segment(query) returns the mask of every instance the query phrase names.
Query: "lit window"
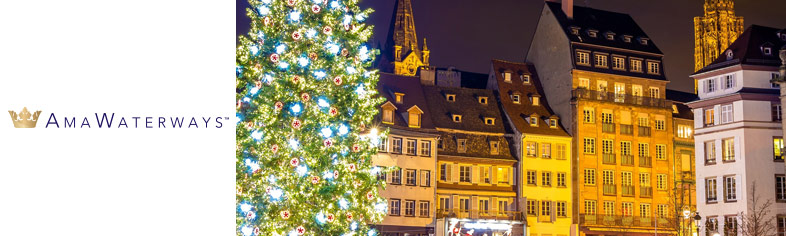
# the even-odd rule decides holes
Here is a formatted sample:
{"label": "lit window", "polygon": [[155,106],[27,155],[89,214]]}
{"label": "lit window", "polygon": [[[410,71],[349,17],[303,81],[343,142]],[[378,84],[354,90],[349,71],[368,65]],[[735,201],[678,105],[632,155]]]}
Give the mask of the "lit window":
{"label": "lit window", "polygon": [[660,91],[658,87],[650,87],[649,89],[651,99],[652,98],[660,98]]}
{"label": "lit window", "polygon": [[660,63],[658,62],[653,62],[649,61],[651,62],[647,62],[648,68],[648,73],[651,74],[659,75],[660,73]]}
{"label": "lit window", "polygon": [[723,178],[724,182],[724,197],[725,201],[735,201],[737,200],[736,196],[736,178],[733,176],[726,176]]}
{"label": "lit window", "polygon": [[503,74],[503,78],[505,82],[510,83],[512,82],[511,77],[511,72],[504,72]]}
{"label": "lit window", "polygon": [[625,70],[625,58],[623,57],[613,57],[613,69],[621,70]]}
{"label": "lit window", "polygon": [[584,147],[584,153],[591,154],[595,154],[595,139],[593,138],[584,138],[584,143],[583,141]]}
{"label": "lit window", "polygon": [[579,78],[579,83],[578,87],[580,88],[589,89],[590,87],[590,83],[589,79],[585,78]]}
{"label": "lit window", "polygon": [[631,71],[636,72],[642,72],[642,60],[636,59],[632,59],[630,60],[631,64]]}
{"label": "lit window", "polygon": [[611,32],[607,32],[606,35],[607,40],[614,40],[615,36],[614,38],[615,34]]}
{"label": "lit window", "polygon": [[539,103],[539,96],[532,96],[530,97],[532,105],[537,106],[541,105]]}
{"label": "lit window", "polygon": [[712,140],[704,143],[705,157],[705,164],[715,164],[716,162],[715,153],[716,151],[715,146],[715,142],[716,141]]}
{"label": "lit window", "polygon": [[589,66],[590,65],[589,58],[589,54],[588,52],[578,51],[576,53],[576,64]]}
{"label": "lit window", "polygon": [[457,151],[460,153],[462,153],[466,152],[466,139],[458,139],[457,142]]}
{"label": "lit window", "polygon": [[734,139],[732,138],[722,139],[722,159],[724,162],[735,161],[735,156]]}
{"label": "lit window", "polygon": [[537,157],[537,143],[533,142],[527,142],[526,145],[526,155],[529,157]]}
{"label": "lit window", "polygon": [[408,126],[414,128],[420,128],[421,124],[421,117],[422,111],[418,108],[415,105],[414,107],[409,109],[408,112]]}
{"label": "lit window", "polygon": [[595,66],[598,67],[602,67],[607,68],[608,66],[608,56],[599,54],[595,54]]}
{"label": "lit window", "polygon": [[589,30],[587,31],[588,35],[588,36],[593,38],[597,37],[597,30]]}
{"label": "lit window", "polygon": [[704,125],[707,126],[713,126],[714,124],[714,108],[709,108],[704,110]]}
{"label": "lit window", "polygon": [[398,105],[399,104],[403,103],[403,99],[404,95],[403,93],[395,93],[395,101]]}
{"label": "lit window", "polygon": [[510,175],[509,168],[507,167],[498,167],[497,170],[497,183],[504,184],[509,184],[510,180]]}
{"label": "lit window", "polygon": [[491,155],[498,155],[499,153],[499,141],[490,141],[490,151]]}
{"label": "lit window", "polygon": [[383,108],[383,123],[392,124],[393,124],[393,110],[391,109]]}

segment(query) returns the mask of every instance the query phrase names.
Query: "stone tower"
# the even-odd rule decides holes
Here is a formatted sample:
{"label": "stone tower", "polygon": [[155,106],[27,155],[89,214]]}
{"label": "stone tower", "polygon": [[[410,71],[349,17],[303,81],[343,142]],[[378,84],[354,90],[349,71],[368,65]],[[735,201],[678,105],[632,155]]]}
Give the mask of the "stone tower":
{"label": "stone tower", "polygon": [[742,33],[744,29],[743,18],[735,15],[733,0],[705,0],[704,7],[704,16],[694,17],[695,45],[695,72],[708,65]]}
{"label": "stone tower", "polygon": [[384,53],[386,60],[382,66],[387,67],[390,72],[400,75],[414,76],[420,67],[429,65],[429,53],[425,38],[423,48],[418,47],[418,39],[416,33],[411,0],[397,0],[395,6],[395,11],[392,18]]}

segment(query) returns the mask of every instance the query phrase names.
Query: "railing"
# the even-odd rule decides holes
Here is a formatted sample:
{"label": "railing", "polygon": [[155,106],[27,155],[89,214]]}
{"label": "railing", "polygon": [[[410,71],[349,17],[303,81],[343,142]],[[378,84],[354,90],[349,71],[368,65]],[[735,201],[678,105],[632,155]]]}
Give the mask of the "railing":
{"label": "railing", "polygon": [[464,218],[475,219],[498,220],[510,220],[521,221],[524,217],[523,213],[518,211],[498,211],[490,210],[486,211],[476,210],[445,209],[437,209],[436,214],[436,218]]}
{"label": "railing", "polygon": [[634,164],[634,159],[633,155],[621,155],[621,164],[624,165],[629,166],[633,166]]}
{"label": "railing", "polygon": [[583,88],[578,88],[574,90],[573,89],[572,94],[573,98],[580,99],[588,99],[600,101],[620,103],[628,104],[633,105],[637,105],[657,107],[664,108],[670,108],[672,103],[667,100],[658,98],[647,97],[628,95],[630,94],[620,94],[608,92],[590,90]]}
{"label": "railing", "polygon": [[640,186],[640,197],[644,197],[651,198],[652,196],[652,187],[650,186]]}
{"label": "railing", "polygon": [[650,156],[639,156],[639,167],[646,167],[651,168],[652,166],[652,157]]}
{"label": "railing", "polygon": [[612,165],[616,164],[616,155],[613,153],[604,153],[603,156],[603,164],[612,164]]}
{"label": "railing", "polygon": [[667,224],[668,219],[664,218],[656,217],[624,216],[616,215],[588,214],[579,214],[579,224],[589,226],[616,226],[629,228],[632,227],[656,227],[656,220],[658,221],[659,229],[663,226]]}
{"label": "railing", "polygon": [[621,188],[622,196],[635,196],[635,189],[633,185],[622,185]]}
{"label": "railing", "polygon": [[615,133],[615,124],[613,123],[602,123],[602,132],[607,133]]}
{"label": "railing", "polygon": [[651,136],[651,127],[643,126],[639,126],[638,129],[639,134],[638,135],[643,137],[647,137]]}
{"label": "railing", "polygon": [[620,124],[620,134],[632,135],[633,133],[633,126],[631,125]]}
{"label": "railing", "polygon": [[613,184],[603,184],[603,191],[604,195],[616,195],[616,186]]}

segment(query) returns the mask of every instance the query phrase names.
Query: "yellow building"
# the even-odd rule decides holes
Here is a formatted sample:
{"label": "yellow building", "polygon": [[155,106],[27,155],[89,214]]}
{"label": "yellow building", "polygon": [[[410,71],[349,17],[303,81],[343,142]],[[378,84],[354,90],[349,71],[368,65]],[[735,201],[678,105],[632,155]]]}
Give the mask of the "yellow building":
{"label": "yellow building", "polygon": [[[674,196],[671,200],[675,206],[676,215],[671,218],[671,224],[677,225],[681,225],[682,235],[692,235],[692,232],[696,232],[696,228],[693,224],[692,218],[696,210],[696,186],[695,149],[693,130],[694,120],[692,110],[685,103],[697,100],[698,98],[695,94],[671,90],[666,90],[666,98],[672,102],[674,142],[674,147],[673,154],[675,158],[674,165]],[[686,213],[690,219],[685,218]]]}
{"label": "yellow building", "polygon": [[426,40],[424,37],[422,49],[418,45],[418,40],[415,28],[411,0],[397,0],[394,7],[395,11],[391,23],[386,44],[380,64],[383,70],[399,75],[415,76],[420,67],[429,65],[430,52],[426,44]]}
{"label": "yellow building", "polygon": [[672,105],[665,98],[666,79],[662,65],[663,54],[630,15],[584,7],[572,6],[571,1],[562,1],[563,4],[546,1],[526,61],[534,63],[543,86],[543,91],[555,113],[562,118],[563,125],[574,138],[574,157],[572,161],[574,222],[579,224],[580,235],[621,235],[636,233],[641,235],[674,234],[678,226],[669,226],[668,218],[676,212],[669,199],[673,194],[674,172]]}
{"label": "yellow building", "polygon": [[488,88],[498,91],[500,102],[503,108],[503,114],[514,130],[514,139],[518,141],[516,150],[519,161],[518,173],[519,179],[519,196],[524,206],[527,222],[526,235],[534,236],[541,235],[568,236],[576,229],[573,223],[572,190],[571,153],[572,139],[561,125],[558,116],[554,115],[542,93],[542,86],[535,72],[534,66],[530,64],[493,60],[488,84]]}
{"label": "yellow building", "polygon": [[695,72],[712,63],[722,51],[726,49],[744,30],[743,17],[739,17],[735,15],[733,0],[706,0],[703,6],[704,12],[703,16],[694,17],[695,47]]}

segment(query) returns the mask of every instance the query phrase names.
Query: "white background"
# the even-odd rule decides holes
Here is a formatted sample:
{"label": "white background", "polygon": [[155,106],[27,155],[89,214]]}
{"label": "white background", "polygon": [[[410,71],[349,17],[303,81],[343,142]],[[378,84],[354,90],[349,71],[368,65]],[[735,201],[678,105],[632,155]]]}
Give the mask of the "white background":
{"label": "white background", "polygon": [[[234,122],[225,122],[224,128],[160,129],[98,129],[92,113],[115,112],[117,116],[209,116],[234,117],[234,97],[235,1],[155,0],[116,1],[96,0],[0,1],[0,235],[233,235],[235,231],[234,178]],[[7,110],[19,111],[25,106],[32,110],[43,110],[36,129],[14,129]],[[59,117],[89,116],[92,128],[72,129],[43,128],[51,112]]]}

